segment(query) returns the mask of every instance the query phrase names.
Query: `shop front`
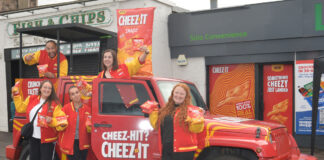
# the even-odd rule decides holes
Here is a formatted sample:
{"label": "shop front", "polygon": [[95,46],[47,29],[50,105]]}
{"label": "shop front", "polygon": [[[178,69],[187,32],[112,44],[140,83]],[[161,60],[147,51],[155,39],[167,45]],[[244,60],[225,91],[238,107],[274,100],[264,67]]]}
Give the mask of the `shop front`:
{"label": "shop front", "polygon": [[[8,131],[8,122],[10,118],[10,103],[12,100],[10,96],[11,88],[14,84],[15,79],[19,77],[19,33],[16,29],[48,26],[62,24],[70,24],[79,23],[114,33],[119,37],[118,39],[125,44],[119,46],[124,46],[124,48],[118,48],[116,37],[100,37],[108,41],[104,49],[111,48],[117,50],[121,53],[126,49],[126,40],[132,44],[136,42],[147,45],[152,54],[149,55],[146,62],[151,63],[147,67],[154,76],[167,77],[172,77],[171,72],[171,63],[168,45],[168,35],[166,34],[167,26],[167,17],[173,12],[184,11],[180,8],[174,7],[172,3],[162,1],[144,1],[140,0],[128,1],[92,1],[74,2],[48,6],[39,8],[35,8],[12,12],[5,12],[0,14],[0,31],[1,29],[0,49],[4,56],[0,56],[1,61],[0,64],[4,76],[0,81],[0,87],[5,89],[0,92],[0,101],[4,104],[0,109],[0,131]],[[69,75],[97,75],[101,69],[100,58],[101,54],[99,49],[101,46],[99,41],[75,41],[68,43],[65,41],[61,41],[60,50],[67,58],[69,65]],[[49,39],[23,34],[23,46],[22,55],[44,49],[44,44]],[[24,78],[32,78],[39,77],[36,66],[28,67],[30,66],[23,66],[22,74]],[[150,29],[144,27],[144,29],[139,27],[148,24],[149,23]],[[135,52],[136,48],[131,45],[131,50]],[[145,30],[146,32],[141,31],[138,35],[136,30]],[[137,16],[137,13],[141,13],[141,17]],[[144,11],[142,10],[150,10],[150,12]],[[124,35],[124,39],[119,38]]]}
{"label": "shop front", "polygon": [[[169,16],[169,36],[174,75],[179,77],[184,77],[188,74],[192,76],[191,80],[199,84],[200,90],[205,90],[207,102],[212,113],[244,118],[257,119],[283,124],[287,127],[289,133],[294,135],[300,146],[310,147],[311,121],[311,109],[313,66],[313,57],[324,56],[323,0],[294,0],[233,7],[187,13],[174,13]],[[323,121],[324,115],[319,114],[317,130],[317,147],[322,146],[324,130],[319,127]],[[177,65],[177,57],[187,57],[188,65],[184,66]]]}

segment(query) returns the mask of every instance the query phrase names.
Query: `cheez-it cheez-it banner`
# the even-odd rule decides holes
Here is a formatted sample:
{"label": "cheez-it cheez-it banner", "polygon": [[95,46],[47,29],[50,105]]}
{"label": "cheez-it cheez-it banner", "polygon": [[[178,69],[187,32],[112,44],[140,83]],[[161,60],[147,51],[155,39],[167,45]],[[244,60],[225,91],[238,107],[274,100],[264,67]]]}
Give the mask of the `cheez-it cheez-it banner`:
{"label": "cheez-it cheez-it banner", "polygon": [[139,48],[144,45],[149,49],[150,53],[146,58],[145,62],[136,74],[136,75],[147,76],[152,76],[152,59],[151,61],[152,53],[152,35],[153,27],[154,11],[154,7],[150,8],[125,9],[118,9],[117,12],[118,41],[118,53],[117,55],[119,64],[127,63],[139,57],[142,53]]}

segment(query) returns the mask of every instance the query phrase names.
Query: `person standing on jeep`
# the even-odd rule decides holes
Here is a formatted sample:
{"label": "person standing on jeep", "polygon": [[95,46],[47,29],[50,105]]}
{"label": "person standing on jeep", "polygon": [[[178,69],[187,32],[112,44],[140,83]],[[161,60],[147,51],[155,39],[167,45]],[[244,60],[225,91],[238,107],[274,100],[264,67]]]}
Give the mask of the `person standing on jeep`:
{"label": "person standing on jeep", "polygon": [[[30,65],[39,64],[38,66],[39,72],[42,72],[40,68],[42,68],[42,69],[44,73],[43,74],[39,73],[40,77],[55,78],[57,77],[57,46],[55,41],[51,40],[50,40],[48,41],[47,41],[45,46],[45,50],[40,50],[34,53],[30,53],[24,56],[23,60],[25,64]],[[61,52],[60,55],[60,76],[67,76],[68,70],[68,63],[66,58]]]}
{"label": "person standing on jeep", "polygon": [[66,154],[69,160],[86,160],[89,146],[90,148],[91,118],[91,108],[81,102],[81,95],[78,88],[75,86],[71,86],[68,91],[71,101],[64,106],[62,110],[68,117],[68,122],[69,126],[63,131],[59,133],[59,139],[58,141],[61,151]]}
{"label": "person standing on jeep", "polygon": [[141,53],[142,52],[143,52],[139,57],[129,62],[124,63],[126,64],[120,64],[119,66],[117,59],[117,54],[115,50],[109,49],[105,50],[102,55],[102,66],[104,70],[103,71],[99,73],[98,78],[124,78],[128,79],[133,75],[140,69],[141,65],[145,63],[145,60],[147,56],[150,52],[145,45],[140,48]]}
{"label": "person standing on jeep", "polygon": [[149,115],[150,122],[154,129],[159,129],[161,133],[162,149],[162,160],[189,160],[194,158],[194,154],[198,147],[197,144],[197,133],[203,132],[204,126],[204,120],[203,115],[204,111],[200,108],[192,105],[191,100],[190,89],[186,84],[182,83],[178,83],[173,89],[166,105],[159,110],[158,109],[157,105],[150,105],[148,109],[150,113],[144,110],[143,111],[144,113],[148,113]]}

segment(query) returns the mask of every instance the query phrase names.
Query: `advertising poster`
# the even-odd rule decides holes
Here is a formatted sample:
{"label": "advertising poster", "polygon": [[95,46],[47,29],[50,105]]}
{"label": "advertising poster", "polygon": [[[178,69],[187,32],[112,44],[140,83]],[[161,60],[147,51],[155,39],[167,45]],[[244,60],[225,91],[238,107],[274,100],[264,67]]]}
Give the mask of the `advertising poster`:
{"label": "advertising poster", "polygon": [[[300,60],[296,61],[295,70],[295,107],[295,114],[296,120],[295,124],[296,128],[296,134],[311,134],[312,122],[312,109],[313,87],[313,60]],[[323,80],[323,76],[322,74],[320,89],[318,107],[318,116],[316,130],[316,134],[320,135],[324,135],[324,127],[323,129],[324,121],[324,93],[323,89],[324,85]]]}
{"label": "advertising poster", "polygon": [[148,76],[152,76],[152,33],[153,29],[154,9],[156,8],[138,8],[136,9],[117,9],[117,20],[118,34],[118,63],[121,64],[126,63],[138,58],[143,52],[140,52],[140,47],[144,45],[150,50],[150,54],[147,57],[145,62],[140,69],[135,75]]}
{"label": "advertising poster", "polygon": [[[16,79],[15,82],[15,87],[16,85],[19,89],[19,94],[23,96],[23,98],[26,98],[31,95],[38,95],[38,93],[41,82],[45,80],[45,79],[36,78],[34,79]],[[55,90],[57,89],[57,79],[48,79],[53,83]]]}
{"label": "advertising poster", "polygon": [[279,123],[285,125],[287,128],[289,133],[292,133],[292,129],[293,115],[292,111],[293,101],[293,65],[289,64],[271,64],[267,65],[264,65],[263,70],[263,94],[264,110],[263,114],[264,121]]}
{"label": "advertising poster", "polygon": [[255,80],[254,68],[254,64],[232,64],[228,65],[215,65],[209,66],[209,78],[210,112],[213,114],[220,114],[228,116],[239,117],[254,119],[255,115],[254,111],[255,103],[255,85],[254,78]]}

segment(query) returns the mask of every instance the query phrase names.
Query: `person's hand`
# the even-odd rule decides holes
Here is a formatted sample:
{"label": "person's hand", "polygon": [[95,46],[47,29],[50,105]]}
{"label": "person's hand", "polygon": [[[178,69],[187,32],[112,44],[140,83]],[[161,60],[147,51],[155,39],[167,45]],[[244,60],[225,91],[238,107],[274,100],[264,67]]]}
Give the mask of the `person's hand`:
{"label": "person's hand", "polygon": [[46,122],[49,123],[52,121],[52,117],[46,116]]}
{"label": "person's hand", "polygon": [[56,78],[54,74],[50,72],[46,72],[45,74],[44,72],[44,77],[51,78]]}
{"label": "person's hand", "polygon": [[80,93],[84,96],[88,97],[92,96],[92,92],[91,91],[87,91],[87,89],[83,89],[79,91],[81,92]]}
{"label": "person's hand", "polygon": [[89,97],[93,96],[92,95],[92,92],[90,91],[89,91],[86,96]]}
{"label": "person's hand", "polygon": [[11,97],[12,97],[19,94],[19,88],[15,86],[14,85],[11,89]]}
{"label": "person's hand", "polygon": [[149,54],[150,51],[148,50],[147,46],[143,45],[145,46],[141,46],[140,49],[140,51],[146,53],[144,54]]}
{"label": "person's hand", "polygon": [[149,114],[153,112],[154,111],[158,111],[158,103],[155,101],[151,101],[149,100],[147,101],[140,106],[140,109],[141,107],[143,113]]}
{"label": "person's hand", "polygon": [[26,55],[25,58],[26,61],[31,61],[34,57],[34,53],[32,54]]}

